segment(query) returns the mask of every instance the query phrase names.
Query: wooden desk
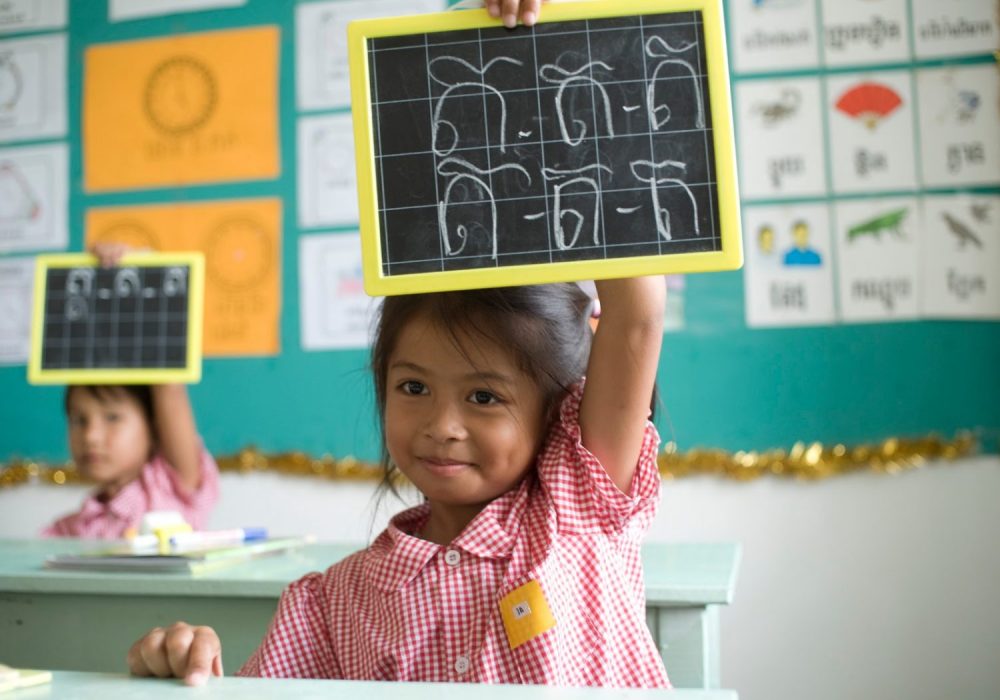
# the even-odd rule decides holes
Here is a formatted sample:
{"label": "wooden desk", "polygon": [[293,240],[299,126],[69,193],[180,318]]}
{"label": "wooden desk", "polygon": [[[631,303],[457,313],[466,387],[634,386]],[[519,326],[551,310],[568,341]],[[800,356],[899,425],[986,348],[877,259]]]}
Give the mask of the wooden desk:
{"label": "wooden desk", "polygon": [[[12,692],[9,700],[40,700],[44,699],[105,700],[109,698],[141,698],[145,700],[191,700],[195,697],[210,697],[214,700],[321,700],[362,697],[373,700],[440,700],[443,685],[430,683],[399,683],[320,680],[281,680],[234,678],[211,678],[203,688],[190,688],[175,680],[136,678],[120,674],[86,672],[55,671],[52,684]],[[727,690],[680,689],[671,691],[657,690],[630,690],[587,688],[558,688],[545,686],[477,685],[475,690],[478,700],[738,700],[735,692]]]}
{"label": "wooden desk", "polygon": [[[75,552],[95,547],[93,542],[64,539],[60,540],[0,540],[0,662],[17,667],[99,671],[124,671],[125,655],[131,643],[153,626],[164,626],[178,620],[213,626],[222,638],[224,666],[229,673],[235,672],[263,638],[283,587],[309,571],[321,571],[359,548],[354,545],[325,543],[199,575],[161,575],[57,571],[41,568],[46,555]],[[719,688],[719,634],[718,607],[732,601],[739,558],[738,544],[646,544],[643,554],[647,591],[647,621],[661,651],[674,686],[681,688]]]}

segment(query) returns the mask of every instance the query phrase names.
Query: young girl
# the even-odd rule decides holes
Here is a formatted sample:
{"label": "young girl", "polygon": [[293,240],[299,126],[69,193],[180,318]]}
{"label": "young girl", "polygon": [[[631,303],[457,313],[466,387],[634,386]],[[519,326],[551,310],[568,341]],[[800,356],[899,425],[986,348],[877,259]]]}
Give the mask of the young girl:
{"label": "young girl", "polygon": [[[42,536],[69,536],[110,539],[124,537],[128,531],[137,529],[144,513],[154,510],[177,510],[196,529],[203,527],[218,496],[218,474],[215,462],[201,444],[185,385],[125,386],[77,385],[67,387],[64,400],[68,423],[69,448],[74,462],[83,476],[96,482],[98,487],[77,512],[62,517],[42,531]],[[105,267],[116,265],[127,248],[121,245],[103,243],[91,250]]]}
{"label": "young girl", "polygon": [[[658,436],[648,417],[662,337],[665,285],[662,277],[597,282],[603,312],[591,344],[589,296],[571,284],[388,297],[384,302],[372,356],[376,396],[381,411],[387,466],[401,471],[423,494],[425,502],[396,516],[372,545],[320,573],[309,574],[285,589],[267,636],[239,673],[247,676],[663,687],[670,684],[646,625],[639,543],[655,512],[659,483],[656,461]],[[222,673],[220,640],[211,628],[180,624],[152,630],[127,653],[130,670],[137,675],[178,676],[195,685]]]}

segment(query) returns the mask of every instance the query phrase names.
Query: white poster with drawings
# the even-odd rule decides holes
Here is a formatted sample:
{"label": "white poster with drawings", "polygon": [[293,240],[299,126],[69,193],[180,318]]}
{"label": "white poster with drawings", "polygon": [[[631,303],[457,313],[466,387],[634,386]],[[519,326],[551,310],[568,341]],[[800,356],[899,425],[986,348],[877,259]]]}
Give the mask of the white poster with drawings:
{"label": "white poster with drawings", "polygon": [[332,234],[304,234],[299,237],[299,265],[301,322],[301,340],[304,350],[315,350],[365,348],[370,346],[374,315],[379,301],[366,295],[363,286],[360,233],[337,233]]}
{"label": "white poster with drawings", "polygon": [[349,71],[347,45],[347,26],[349,22],[358,19],[438,12],[445,10],[445,0],[340,0],[327,2],[314,2],[299,4],[296,8],[296,83],[297,105],[300,110],[314,110],[344,107],[350,105]]}
{"label": "white poster with drawings", "polygon": [[299,226],[305,228],[338,225],[358,225],[358,207],[353,135],[351,113],[328,116],[299,118],[298,127],[298,179],[297,183]]}
{"label": "white poster with drawings", "polygon": [[826,325],[835,322],[833,258],[830,234],[830,211],[825,203],[775,206],[745,207],[742,214],[745,259],[744,270],[746,323],[751,327]]}
{"label": "white poster with drawings", "polygon": [[67,130],[66,37],[63,33],[0,41],[0,142],[63,136]]}
{"label": "white poster with drawings", "polygon": [[0,5],[0,34],[61,28],[65,26],[67,21],[67,0],[1,0]]}
{"label": "white poster with drawings", "polygon": [[913,17],[914,47],[916,57],[922,59],[988,53],[995,52],[1000,45],[1000,11],[995,1],[983,0],[911,0]]}
{"label": "white poster with drawings", "polygon": [[827,0],[822,3],[822,16],[825,52],[825,63],[830,66],[873,64],[908,61],[910,57],[910,43],[906,0]]}
{"label": "white poster with drawings", "polygon": [[826,169],[822,139],[816,136],[822,132],[822,100],[818,78],[775,80],[776,79],[743,81],[736,84],[736,92],[739,153],[740,193],[746,199],[803,196],[823,196],[827,193]]}
{"label": "white poster with drawings", "polygon": [[923,316],[938,318],[973,318],[1000,319],[1000,195],[929,195],[923,199],[922,278],[921,310]]}
{"label": "white poster with drawings", "polygon": [[247,0],[110,0],[108,13],[110,21],[121,21],[150,16],[205,10],[215,8],[240,6],[245,4]]}
{"label": "white poster with drawings", "polygon": [[911,80],[909,70],[837,75],[828,78],[827,87],[830,139],[830,155],[834,192],[839,193],[866,193],[875,190],[892,190],[911,189],[917,187]]}
{"label": "white poster with drawings", "polygon": [[35,258],[31,257],[0,258],[0,364],[26,364],[30,351],[30,339]]}
{"label": "white poster with drawings", "polygon": [[838,202],[834,204],[834,233],[837,262],[837,287],[841,318],[846,321],[886,321],[915,319],[918,314],[918,294],[920,231],[918,201],[914,198],[876,198],[863,200]]}
{"label": "white poster with drawings", "polygon": [[916,70],[921,140],[921,160],[924,186],[1000,185],[1000,73],[995,63]]}
{"label": "white poster with drawings", "polygon": [[798,0],[731,0],[728,6],[730,18],[730,42],[733,59],[733,72],[738,73],[810,68],[817,68],[819,61],[818,42],[816,36],[816,9],[814,3]]}
{"label": "white poster with drawings", "polygon": [[16,250],[64,250],[68,244],[67,212],[68,202],[68,148],[66,144],[58,144],[0,149],[0,252]]}

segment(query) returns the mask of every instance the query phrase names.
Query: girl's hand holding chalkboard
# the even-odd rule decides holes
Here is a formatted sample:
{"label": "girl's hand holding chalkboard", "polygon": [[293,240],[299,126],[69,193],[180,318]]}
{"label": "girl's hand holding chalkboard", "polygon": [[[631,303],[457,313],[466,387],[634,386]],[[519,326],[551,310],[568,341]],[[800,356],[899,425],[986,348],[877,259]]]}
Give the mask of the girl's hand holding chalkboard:
{"label": "girl's hand holding chalkboard", "polygon": [[516,26],[518,16],[524,25],[531,26],[537,21],[542,0],[485,0],[486,8],[492,17],[498,18],[502,17],[504,25],[509,28]]}
{"label": "girl's hand holding chalkboard", "polygon": [[155,628],[133,644],[127,655],[127,661],[131,674],[138,676],[147,676],[183,678],[186,684],[194,686],[203,685],[210,675],[222,676],[221,642],[213,629],[206,626],[193,626],[183,622],[177,622],[166,628]]}

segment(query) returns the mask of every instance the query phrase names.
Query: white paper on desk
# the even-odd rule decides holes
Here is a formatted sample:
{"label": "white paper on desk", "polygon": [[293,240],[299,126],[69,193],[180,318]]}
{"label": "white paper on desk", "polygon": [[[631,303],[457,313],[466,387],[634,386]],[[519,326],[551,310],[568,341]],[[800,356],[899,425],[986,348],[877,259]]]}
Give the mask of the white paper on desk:
{"label": "white paper on desk", "polygon": [[444,0],[344,0],[346,1],[303,3],[296,7],[296,47],[297,107],[302,110],[326,109],[350,105],[349,73],[347,43],[347,23],[357,19],[418,14],[445,10]]}
{"label": "white paper on desk", "polygon": [[35,266],[35,257],[0,258],[0,364],[25,364],[29,356],[33,285]]}
{"label": "white paper on desk", "polygon": [[67,127],[66,104],[66,34],[52,34],[27,38],[0,41],[0,142],[49,137],[65,136]]}
{"label": "white paper on desk", "polygon": [[352,123],[351,113],[334,115],[300,118],[298,126],[298,183],[299,223],[302,228],[325,227],[343,225],[358,225],[358,206]]}
{"label": "white paper on desk", "polygon": [[48,145],[0,149],[0,252],[16,250],[42,250],[65,249],[68,243],[67,217],[68,197],[68,147],[63,143]]}
{"label": "white paper on desk", "polygon": [[370,346],[373,317],[378,301],[364,293],[363,284],[360,233],[347,233],[299,235],[299,247],[301,326],[301,342],[305,350],[365,348]]}
{"label": "white paper on desk", "polygon": [[202,10],[220,7],[231,7],[244,5],[247,0],[110,0],[109,7],[109,21],[119,21],[148,16],[169,14]]}
{"label": "white paper on desk", "polygon": [[67,16],[66,9],[66,0],[4,0],[0,5],[0,34],[17,32],[60,28],[66,25]]}

